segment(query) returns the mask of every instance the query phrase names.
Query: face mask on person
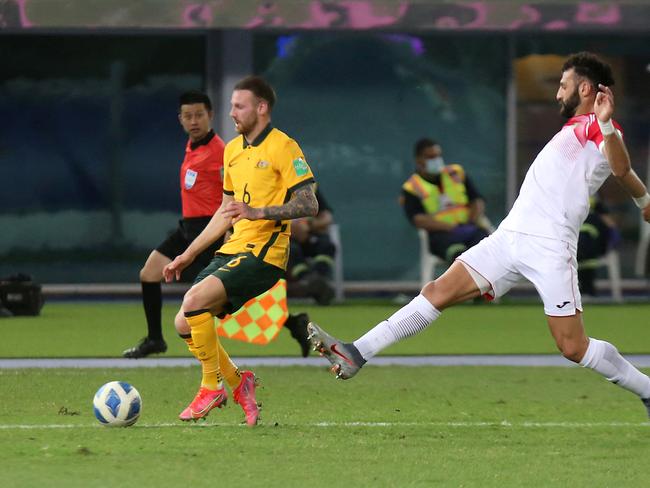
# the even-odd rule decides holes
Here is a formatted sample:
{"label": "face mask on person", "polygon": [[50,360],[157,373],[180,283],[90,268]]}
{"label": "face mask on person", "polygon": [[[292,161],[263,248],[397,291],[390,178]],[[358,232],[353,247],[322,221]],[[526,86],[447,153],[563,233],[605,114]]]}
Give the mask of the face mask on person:
{"label": "face mask on person", "polygon": [[438,157],[425,160],[425,169],[427,173],[432,174],[439,174],[445,166],[443,156]]}

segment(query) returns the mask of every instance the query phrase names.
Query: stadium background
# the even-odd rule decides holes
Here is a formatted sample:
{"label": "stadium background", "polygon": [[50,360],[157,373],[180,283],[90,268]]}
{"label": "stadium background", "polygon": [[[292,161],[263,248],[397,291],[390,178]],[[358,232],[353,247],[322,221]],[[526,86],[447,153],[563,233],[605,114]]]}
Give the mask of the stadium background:
{"label": "stadium background", "polygon": [[[225,139],[234,135],[227,111],[233,82],[252,71],[272,80],[281,98],[273,121],[300,141],[321,182],[341,226],[347,285],[367,283],[365,290],[417,289],[417,238],[396,204],[399,187],[412,169],[411,150],[414,139],[427,134],[443,142],[449,158],[467,165],[487,198],[489,216],[496,224],[508,209],[531,159],[562,124],[554,99],[562,56],[583,48],[603,53],[616,69],[617,117],[624,126],[635,169],[647,177],[649,119],[650,7],[643,1],[492,1],[10,0],[0,0],[0,276],[27,271],[44,284],[47,299],[59,283],[84,295],[48,301],[40,316],[0,319],[0,484],[4,487],[80,487],[242,486],[331,486],[340,479],[350,486],[582,487],[647,485],[648,420],[638,399],[560,357],[537,303],[466,304],[455,307],[422,333],[386,349],[351,382],[334,381],[318,355],[299,359],[296,342],[284,331],[266,347],[230,340],[225,348],[263,380],[256,397],[263,403],[262,422],[254,429],[241,428],[241,410],[232,404],[200,425],[175,421],[196,388],[198,368],[172,327],[179,300],[166,300],[162,321],[170,350],[162,357],[129,360],[116,358],[141,335],[144,328],[137,274],[149,250],[179,218],[178,169],[185,139],[175,117],[178,92],[191,88],[207,88],[217,104],[216,128]],[[647,282],[633,276],[632,269],[640,227],[638,211],[614,183],[604,189],[624,236],[621,252],[627,297],[639,303],[589,305],[585,311],[589,334],[615,344],[635,365],[649,371]],[[343,340],[353,340],[401,306],[390,296],[324,306],[290,303]],[[115,378],[135,384],[143,397],[143,416],[132,429],[105,429],[94,420],[91,398],[99,386]]]}
{"label": "stadium background", "polygon": [[[419,136],[432,136],[443,144],[448,161],[464,164],[486,197],[488,215],[495,224],[504,216],[534,155],[562,123],[554,99],[561,56],[584,48],[601,53],[614,65],[617,79],[617,117],[625,129],[633,164],[643,179],[647,174],[649,130],[650,7],[644,2],[394,2],[112,1],[82,1],[9,0],[0,3],[0,19],[3,68],[0,72],[0,158],[4,181],[0,195],[0,276],[26,271],[41,283],[132,283],[149,250],[173,227],[179,214],[178,170],[185,138],[174,115],[179,92],[194,88],[208,90],[217,105],[215,128],[226,139],[235,135],[227,113],[232,84],[250,71],[266,76],[280,95],[273,122],[300,142],[335,212],[343,240],[346,281],[411,282],[418,277],[417,239],[397,203],[400,185],[412,171],[412,144]],[[634,278],[633,261],[639,234],[638,210],[614,183],[603,188],[623,233],[623,277]]]}

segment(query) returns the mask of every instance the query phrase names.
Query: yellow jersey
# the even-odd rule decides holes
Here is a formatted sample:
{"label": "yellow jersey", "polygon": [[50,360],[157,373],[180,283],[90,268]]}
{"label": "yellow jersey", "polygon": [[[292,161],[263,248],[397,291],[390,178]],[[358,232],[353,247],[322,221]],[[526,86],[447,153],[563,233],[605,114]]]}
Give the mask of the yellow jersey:
{"label": "yellow jersey", "polygon": [[[303,186],[314,182],[314,176],[298,144],[284,133],[269,124],[250,145],[242,135],[235,138],[226,145],[224,153],[224,169],[223,188],[224,194],[233,196],[236,201],[242,201],[254,208],[282,205],[290,200],[293,191]],[[290,232],[290,221],[251,220],[243,219],[234,225],[233,235],[218,251],[229,255],[248,251],[271,265],[285,269],[288,261]]]}

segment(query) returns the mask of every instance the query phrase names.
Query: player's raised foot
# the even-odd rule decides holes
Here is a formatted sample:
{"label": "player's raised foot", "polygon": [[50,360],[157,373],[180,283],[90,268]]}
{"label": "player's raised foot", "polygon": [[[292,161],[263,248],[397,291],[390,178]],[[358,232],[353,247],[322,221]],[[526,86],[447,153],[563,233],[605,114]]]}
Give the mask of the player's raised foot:
{"label": "player's raised foot", "polygon": [[300,313],[296,315],[289,315],[284,325],[290,331],[291,335],[300,345],[302,357],[306,357],[309,355],[310,347],[310,343],[308,337],[307,326],[309,322],[309,316],[305,313]]}
{"label": "player's raised foot", "polygon": [[227,403],[227,391],[223,388],[215,390],[211,390],[204,387],[200,387],[199,391],[191,403],[179,414],[179,419],[183,421],[197,420],[206,417],[211,410],[215,408],[223,408]]}
{"label": "player's raised foot", "polygon": [[241,381],[239,386],[233,390],[233,398],[242,408],[245,414],[246,422],[249,426],[253,426],[257,424],[260,410],[256,400],[255,391],[257,383],[257,379],[251,371],[243,371],[241,374]]}
{"label": "player's raised foot", "polygon": [[142,358],[155,353],[163,353],[167,351],[167,345],[165,341],[161,339],[158,340],[145,337],[135,346],[123,351],[123,357],[128,358]]}
{"label": "player's raised foot", "polygon": [[307,327],[309,334],[309,339],[313,347],[313,349],[329,360],[332,365],[331,369],[339,379],[348,379],[353,377],[361,368],[366,361],[361,355],[358,350],[353,344],[345,343],[328,334],[316,324],[314,322],[310,322]]}
{"label": "player's raised foot", "polygon": [[650,398],[646,398],[648,399],[641,399],[641,400],[645,406],[647,410],[648,416],[650,419]]}

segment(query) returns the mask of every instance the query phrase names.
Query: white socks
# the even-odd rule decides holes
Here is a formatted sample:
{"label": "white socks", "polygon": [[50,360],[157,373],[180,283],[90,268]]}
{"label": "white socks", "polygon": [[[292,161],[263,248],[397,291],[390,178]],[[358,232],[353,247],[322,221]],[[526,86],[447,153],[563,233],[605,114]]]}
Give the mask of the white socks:
{"label": "white socks", "polygon": [[584,356],[580,362],[580,365],[594,370],[604,376],[608,380],[638,395],[643,399],[650,399],[650,378],[641,372],[625,359],[620,354],[616,348],[610,343],[596,339],[590,338],[588,348]]}
{"label": "white socks", "polygon": [[369,360],[383,349],[400,340],[414,335],[423,330],[432,322],[438,318],[441,312],[434,307],[424,296],[420,294],[386,320],[377,325],[353,343],[365,360]]}

